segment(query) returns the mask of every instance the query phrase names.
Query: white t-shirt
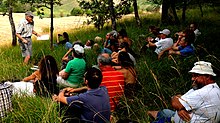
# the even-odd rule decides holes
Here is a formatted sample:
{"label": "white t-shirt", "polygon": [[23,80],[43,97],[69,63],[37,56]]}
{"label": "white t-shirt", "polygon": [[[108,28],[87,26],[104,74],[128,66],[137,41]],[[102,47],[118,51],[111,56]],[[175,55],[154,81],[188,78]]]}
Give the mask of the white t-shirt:
{"label": "white t-shirt", "polygon": [[161,39],[157,42],[155,43],[156,47],[155,52],[158,54],[162,51],[172,46],[173,44],[173,39],[171,38],[164,38],[166,39]]}
{"label": "white t-shirt", "polygon": [[[191,115],[191,119],[190,123],[219,123],[220,121],[220,90],[217,84],[215,83],[213,84],[209,84],[200,89],[196,90],[191,89],[179,99],[180,103],[184,106],[187,111],[191,112],[190,117]],[[183,122],[179,117],[177,113],[176,113],[174,117],[174,119],[175,123],[183,123]]]}

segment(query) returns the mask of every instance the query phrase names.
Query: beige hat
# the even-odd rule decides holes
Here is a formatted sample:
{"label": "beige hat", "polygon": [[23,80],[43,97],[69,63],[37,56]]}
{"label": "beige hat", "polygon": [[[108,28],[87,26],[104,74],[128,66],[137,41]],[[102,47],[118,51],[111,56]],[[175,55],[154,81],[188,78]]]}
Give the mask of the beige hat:
{"label": "beige hat", "polygon": [[24,14],[27,16],[35,17],[34,16],[34,14],[30,11],[28,11]]}
{"label": "beige hat", "polygon": [[169,35],[170,34],[170,30],[166,29],[165,29],[161,31],[158,32],[162,34]]}
{"label": "beige hat", "polygon": [[188,71],[191,73],[204,74],[213,75],[211,76],[216,76],[216,75],[213,71],[212,67],[210,66],[212,66],[210,62],[200,61],[193,64],[195,65],[192,69],[192,70]]}

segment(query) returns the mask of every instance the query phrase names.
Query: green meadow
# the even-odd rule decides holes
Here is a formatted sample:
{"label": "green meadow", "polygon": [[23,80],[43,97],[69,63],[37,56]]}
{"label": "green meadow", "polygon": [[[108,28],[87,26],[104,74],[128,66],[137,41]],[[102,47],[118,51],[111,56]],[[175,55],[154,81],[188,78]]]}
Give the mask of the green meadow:
{"label": "green meadow", "polygon": [[[203,10],[205,16],[201,17],[199,8],[195,8],[187,10],[186,18],[186,22],[180,25],[164,25],[160,24],[160,14],[156,13],[145,15],[140,15],[143,26],[141,28],[137,27],[133,17],[128,18],[117,21],[117,31],[124,27],[128,33],[128,35],[133,41],[132,50],[140,56],[136,58],[137,62],[136,68],[138,77],[137,81],[140,87],[136,90],[138,95],[132,100],[127,99],[123,97],[120,103],[119,109],[112,113],[115,119],[121,119],[128,118],[141,123],[150,122],[150,118],[145,114],[149,110],[159,110],[165,108],[171,108],[170,101],[171,96],[181,93],[182,94],[191,88],[191,75],[187,72],[193,67],[193,63],[199,60],[208,61],[212,63],[215,72],[218,76],[220,72],[220,51],[219,47],[220,31],[220,13],[213,8],[207,7]],[[176,32],[186,28],[191,21],[197,22],[199,25],[199,29],[202,33],[196,42],[195,41],[196,52],[195,56],[191,56],[185,59],[174,56],[169,60],[165,55],[161,60],[157,60],[151,52],[141,55],[139,53],[140,47],[143,45],[148,34],[148,26],[153,25],[160,27],[162,29],[167,28],[171,30],[171,37]],[[62,55],[63,56],[67,50],[63,46],[55,47],[52,51],[50,48],[50,41],[33,41],[33,56],[28,65],[23,65],[23,61],[19,47],[18,45],[14,47],[6,45],[0,47],[0,78],[1,82],[8,81],[17,81],[29,75],[33,72],[30,68],[38,63],[42,56],[46,55],[50,55],[54,56],[60,69]],[[35,97],[13,97],[13,111],[1,121],[9,123],[11,122],[22,123],[40,123],[38,122],[46,123],[61,122],[61,117],[58,117],[57,104],[50,99]],[[89,39],[94,39],[96,36],[105,37],[106,33],[111,31],[111,27],[107,24],[103,30],[98,30],[92,27],[86,27],[74,29],[69,31],[70,39],[72,41],[80,40],[85,43]],[[96,62],[97,55],[96,50],[85,51],[87,66],[89,67],[97,63]],[[220,78],[216,76],[216,82],[220,85]],[[180,18],[182,12],[178,12]]]}

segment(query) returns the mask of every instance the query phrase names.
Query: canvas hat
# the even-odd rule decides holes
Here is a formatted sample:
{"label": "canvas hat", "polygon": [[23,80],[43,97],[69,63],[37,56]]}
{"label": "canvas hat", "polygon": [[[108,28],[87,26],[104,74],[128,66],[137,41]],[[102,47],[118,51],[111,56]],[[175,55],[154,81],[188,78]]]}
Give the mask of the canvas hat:
{"label": "canvas hat", "polygon": [[83,54],[81,53],[84,53],[84,48],[78,44],[75,44],[73,47],[73,48],[77,54],[79,53]]}
{"label": "canvas hat", "polygon": [[31,11],[28,11],[24,14],[28,16],[34,17],[34,15]]}
{"label": "canvas hat", "polygon": [[118,36],[118,32],[116,30],[112,30],[112,31],[108,33],[115,38]]}
{"label": "canvas hat", "polygon": [[169,35],[170,34],[170,30],[166,29],[163,30],[158,32],[161,34]]}
{"label": "canvas hat", "polygon": [[191,73],[204,74],[213,75],[211,76],[216,76],[216,75],[213,71],[212,67],[210,66],[212,66],[210,62],[200,61],[193,64],[195,65],[192,69],[192,70],[188,71]]}

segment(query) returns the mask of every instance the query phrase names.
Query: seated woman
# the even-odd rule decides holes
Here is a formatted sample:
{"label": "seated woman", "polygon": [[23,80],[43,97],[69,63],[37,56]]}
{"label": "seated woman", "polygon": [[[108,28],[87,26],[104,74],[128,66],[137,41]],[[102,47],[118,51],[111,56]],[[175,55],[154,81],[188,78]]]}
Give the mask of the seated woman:
{"label": "seated woman", "polygon": [[127,42],[130,48],[131,46],[133,41],[129,38],[125,29],[121,29],[118,33],[118,39],[119,45],[123,42]]}
{"label": "seated woman", "polygon": [[86,44],[84,45],[84,49],[91,49],[93,47],[94,43],[94,41],[92,40],[87,40]]}
{"label": "seated woman", "polygon": [[83,79],[86,68],[86,63],[84,59],[83,60],[84,48],[78,44],[75,44],[73,47],[72,52],[73,60],[70,60],[67,64],[66,68],[59,72],[59,77],[57,79],[58,84],[62,87],[79,87],[83,83]]}
{"label": "seated woman", "polygon": [[118,58],[118,62],[120,66],[113,67],[116,69],[116,70],[122,72],[124,76],[125,82],[125,91],[124,89],[125,96],[130,97],[134,96],[134,95],[136,88],[136,77],[137,79],[136,71],[135,71],[133,62],[130,58],[129,54],[126,52],[123,51],[119,52]]}
{"label": "seated woman", "polygon": [[[67,32],[63,32],[63,35],[59,34],[57,34],[57,41],[56,41],[58,45],[65,45],[66,50],[67,49],[69,49],[73,46],[72,45],[69,40],[69,36]],[[63,38],[64,39],[60,41],[61,35]]]}
{"label": "seated woman", "polygon": [[40,68],[37,70],[29,76],[24,78],[22,81],[29,82],[29,81],[33,81],[34,85],[34,91],[37,95],[44,96],[50,96],[54,94],[58,94],[59,93],[59,89],[57,87],[57,81],[56,81],[58,73],[59,73],[56,61],[53,56],[47,55],[48,56],[44,56],[40,61],[38,67]]}
{"label": "seated woman", "polygon": [[127,52],[130,58],[133,62],[134,65],[136,65],[136,61],[133,55],[133,51],[129,48],[129,46],[127,42],[122,42],[119,47],[118,49],[120,50],[117,52],[113,52],[111,55],[112,60],[113,64],[117,65],[118,63],[118,56],[121,51]]}

